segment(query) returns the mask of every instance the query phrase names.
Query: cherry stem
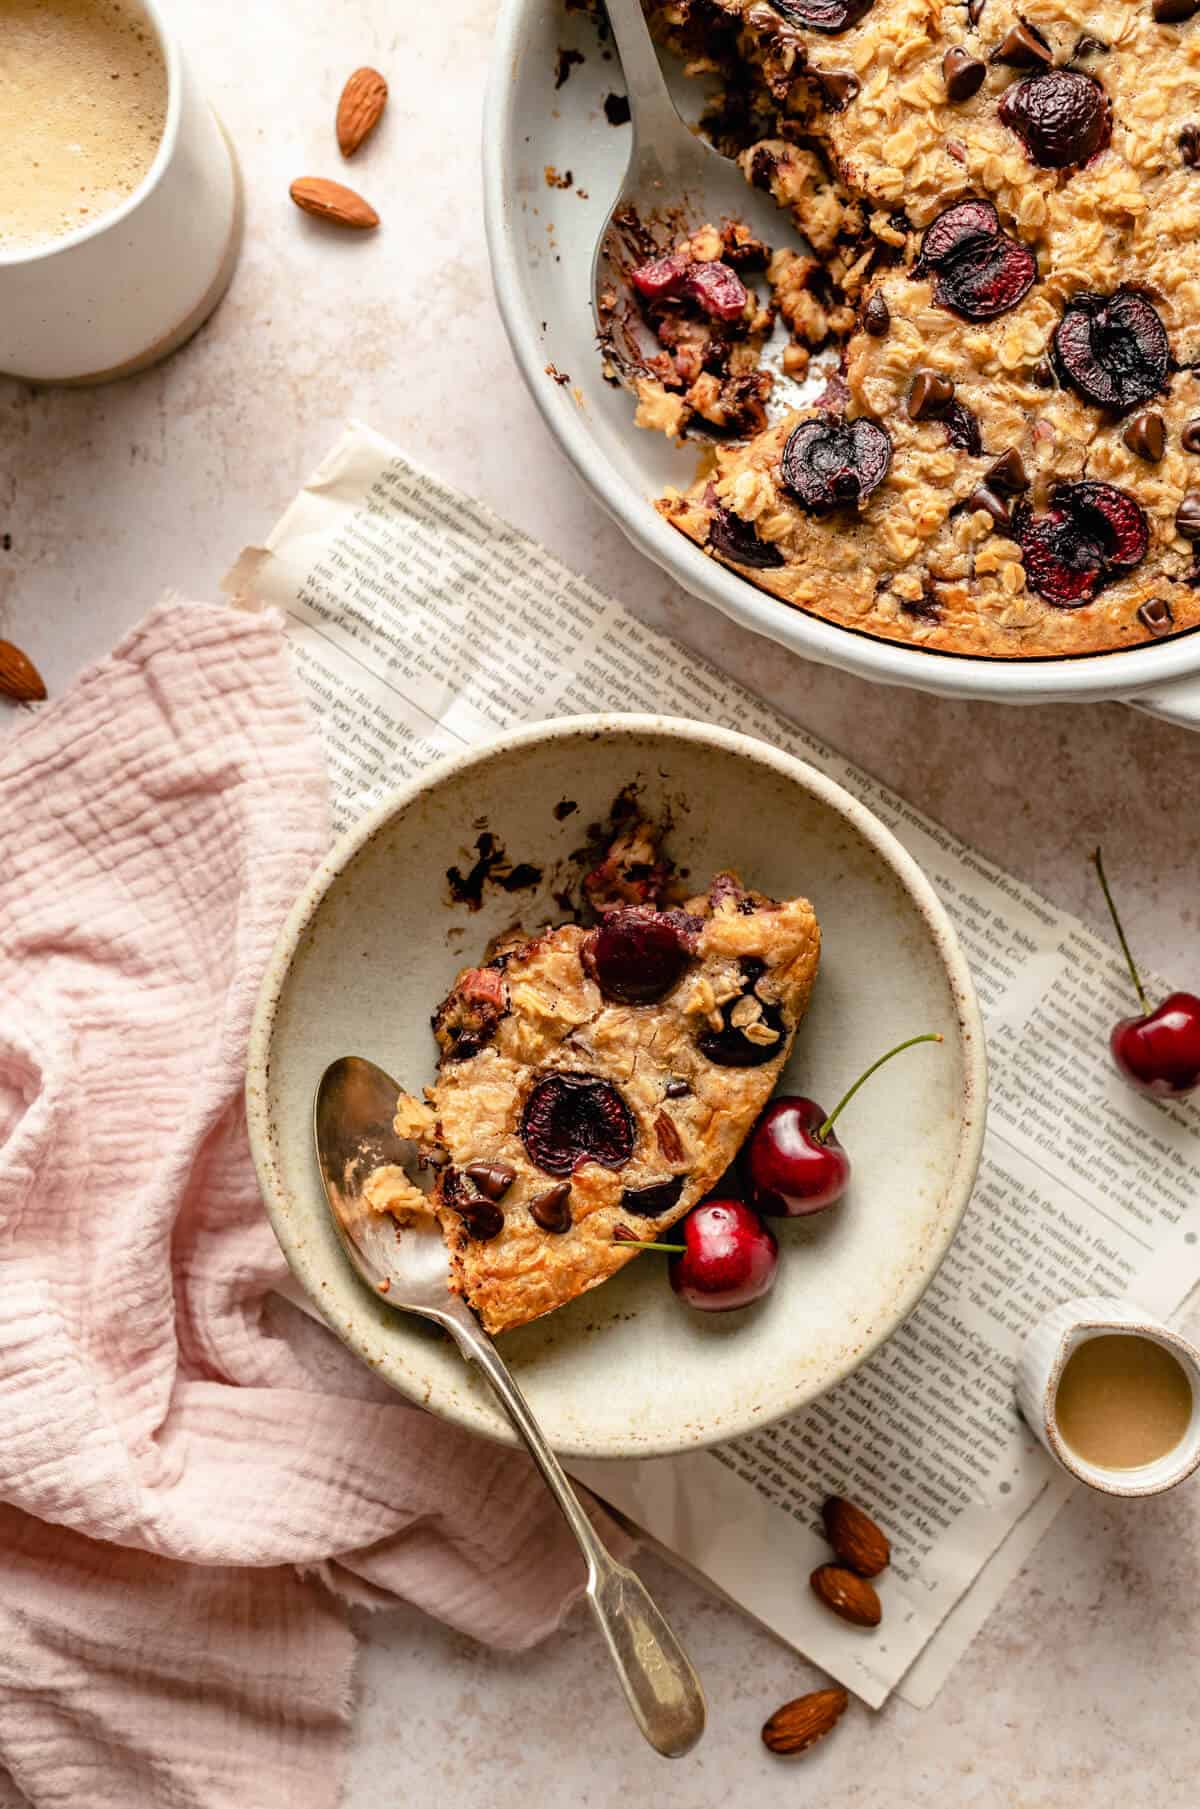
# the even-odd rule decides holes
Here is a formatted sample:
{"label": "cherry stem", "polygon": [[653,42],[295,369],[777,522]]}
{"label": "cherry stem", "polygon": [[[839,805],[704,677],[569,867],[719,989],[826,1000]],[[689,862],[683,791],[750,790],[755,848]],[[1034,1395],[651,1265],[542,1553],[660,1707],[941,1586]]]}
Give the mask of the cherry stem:
{"label": "cherry stem", "polygon": [[894,1047],[878,1059],[860,1076],[843,1096],[835,1108],[813,1133],[814,1139],[822,1144],[829,1135],[836,1120],[844,1108],[868,1079],[881,1067],[901,1052],[918,1044],[932,1042],[941,1043],[945,1040],[940,1033],[926,1033],[906,1040]]}
{"label": "cherry stem", "polygon": [[676,1254],[682,1252],[686,1246],[680,1244],[674,1244],[649,1241],[640,1241],[633,1239],[613,1239],[616,1247],[622,1249],[650,1250]]}
{"label": "cherry stem", "polygon": [[1101,849],[1098,845],[1092,857],[1108,908],[1144,1015],[1149,1015],[1150,1007],[1107,881],[1102,859]]}

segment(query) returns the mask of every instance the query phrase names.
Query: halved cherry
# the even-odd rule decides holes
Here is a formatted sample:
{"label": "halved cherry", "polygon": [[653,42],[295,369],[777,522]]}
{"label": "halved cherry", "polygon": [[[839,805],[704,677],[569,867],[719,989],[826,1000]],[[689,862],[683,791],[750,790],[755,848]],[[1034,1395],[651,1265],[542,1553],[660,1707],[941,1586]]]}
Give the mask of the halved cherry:
{"label": "halved cherry", "polygon": [[686,273],[682,290],[693,299],[713,318],[728,322],[739,320],[745,311],[748,295],[747,289],[733,268],[720,260],[692,264]]}
{"label": "halved cherry", "polygon": [[970,198],[944,211],[926,230],[913,275],[933,275],[933,297],[938,304],[972,321],[992,319],[1014,307],[1030,289],[1037,276],[1036,258],[1026,245],[1001,230],[997,210],[990,201]]}
{"label": "halved cherry", "polygon": [[854,25],[870,11],[875,0],[772,0],[773,9],[789,23],[830,34],[840,33]]}
{"label": "halved cherry", "polygon": [[648,301],[659,301],[686,294],[712,317],[727,322],[739,319],[745,310],[748,293],[740,278],[730,265],[722,261],[693,262],[683,254],[673,253],[644,263],[630,272],[630,281],[634,289]]}
{"label": "halved cherry", "polygon": [[1078,294],[1069,302],[1053,337],[1053,357],[1061,378],[1093,405],[1121,414],[1163,392],[1172,361],[1166,330],[1155,308],[1145,296],[1123,285],[1109,297],[1089,292]]}
{"label": "halved cherry", "polygon": [[694,952],[701,921],[681,911],[661,912],[650,906],[626,906],[606,912],[598,928],[589,935],[581,948],[581,964],[596,982],[605,998],[618,1003],[637,1005],[653,1003],[665,997],[678,982]]}
{"label": "halved cherry", "polygon": [[1091,480],[1056,485],[1050,495],[1050,507],[1044,515],[1034,515],[1025,504],[1015,510],[1013,531],[1021,546],[1027,584],[1046,601],[1058,608],[1076,608],[1093,600],[1100,590],[1140,562],[1149,545],[1149,528],[1145,514],[1135,500],[1117,487]]}
{"label": "halved cherry", "polygon": [[810,513],[821,514],[840,506],[851,506],[866,499],[882,482],[891,463],[891,440],[883,426],[863,416],[850,421],[838,415],[826,414],[799,424],[786,442],[781,459],[781,477],[786,490]]}
{"label": "halved cherry", "polygon": [[521,1118],[520,1135],[531,1160],[541,1171],[560,1177],[568,1176],[590,1160],[610,1169],[619,1169],[631,1158],[635,1140],[635,1126],[631,1112],[614,1084],[597,1077],[569,1072],[550,1073],[536,1084],[528,1096]]}
{"label": "halved cherry", "polygon": [[1094,77],[1069,69],[1048,69],[1008,88],[999,105],[1000,118],[1019,136],[1031,160],[1039,166],[1058,169],[1077,168],[1086,163],[1110,142],[1112,127],[1112,106],[1104,89]]}

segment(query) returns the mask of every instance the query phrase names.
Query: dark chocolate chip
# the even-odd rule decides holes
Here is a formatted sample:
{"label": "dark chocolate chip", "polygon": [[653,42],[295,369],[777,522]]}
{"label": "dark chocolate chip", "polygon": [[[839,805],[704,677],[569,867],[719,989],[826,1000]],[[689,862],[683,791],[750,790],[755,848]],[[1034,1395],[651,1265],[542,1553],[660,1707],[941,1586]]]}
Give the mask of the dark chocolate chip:
{"label": "dark chocolate chip", "polygon": [[569,1182],[564,1181],[537,1196],[529,1202],[529,1211],[536,1224],[547,1233],[560,1234],[570,1230],[573,1220],[570,1204],[571,1187]]}
{"label": "dark chocolate chip", "polygon": [[719,503],[713,503],[706,544],[714,552],[733,562],[754,569],[769,569],[784,564],[784,556],[780,549],[771,542],[762,540],[753,525]]}
{"label": "dark chocolate chip", "polygon": [[657,1217],[673,1208],[677,1203],[683,1191],[686,1177],[682,1175],[674,1175],[662,1181],[634,1189],[624,1189],[621,1196],[621,1207],[644,1217]]}
{"label": "dark chocolate chip", "polygon": [[493,1202],[501,1200],[516,1178],[516,1170],[509,1164],[498,1161],[478,1161],[467,1165],[464,1171],[482,1195]]}
{"label": "dark chocolate chip", "polygon": [[964,102],[978,92],[986,76],[986,64],[981,60],[973,56],[961,46],[952,46],[945,52],[942,65],[943,76],[947,97],[953,103]]}
{"label": "dark chocolate chip", "polygon": [[1053,54],[1049,45],[1042,35],[1022,22],[1010,29],[992,54],[992,61],[1014,68],[1027,69],[1050,66],[1053,61]]}
{"label": "dark chocolate chip", "polygon": [[1122,436],[1125,444],[1136,456],[1148,462],[1158,463],[1164,455],[1166,444],[1166,434],[1165,423],[1160,413],[1148,410],[1135,415],[1129,422]]}
{"label": "dark chocolate chip", "polygon": [[1174,624],[1174,617],[1169,603],[1166,599],[1155,597],[1142,604],[1137,611],[1137,618],[1153,636],[1162,636],[1169,633]]}
{"label": "dark chocolate chip", "polygon": [[1109,44],[1091,34],[1083,34],[1078,38],[1072,53],[1072,60],[1096,54],[1104,54],[1111,48]]}
{"label": "dark chocolate chip", "polygon": [[689,1083],[681,1077],[672,1077],[667,1082],[664,1091],[667,1098],[676,1099],[689,1095],[691,1091]]}
{"label": "dark chocolate chip", "polygon": [[1200,540],[1200,491],[1189,491],[1185,495],[1177,511],[1175,519],[1176,530],[1182,537],[1192,541]]}
{"label": "dark chocolate chip", "polygon": [[828,105],[832,111],[841,111],[856,97],[860,89],[860,79],[851,71],[822,71],[819,78]]}
{"label": "dark chocolate chip", "polygon": [[1048,389],[1055,386],[1055,376],[1052,364],[1048,358],[1042,358],[1030,373],[1031,379],[1039,388]]}
{"label": "dark chocolate chip", "polygon": [[910,420],[919,421],[935,418],[947,410],[954,398],[955,388],[951,380],[929,371],[918,371],[909,390],[906,406]]}
{"label": "dark chocolate chip", "polygon": [[1200,0],[1152,0],[1152,16],[1157,23],[1174,24],[1185,22],[1191,19],[1200,8]]}
{"label": "dark chocolate chip", "polygon": [[919,620],[936,621],[940,619],[941,613],[940,601],[929,572],[924,572],[922,576],[922,595],[919,599],[901,598],[901,609],[904,614]]}
{"label": "dark chocolate chip", "polygon": [[1200,418],[1195,418],[1182,430],[1181,443],[1184,450],[1190,453],[1200,453]]}
{"label": "dark chocolate chip", "polygon": [[983,13],[986,0],[968,0],[967,7],[968,20],[972,26],[977,26]]}
{"label": "dark chocolate chip", "polygon": [[983,453],[982,435],[979,422],[973,411],[955,399],[942,414],[941,418],[949,443],[965,451],[972,456],[979,456]]}
{"label": "dark chocolate chip", "polygon": [[1183,162],[1190,167],[1200,166],[1200,126],[1194,123],[1187,123],[1180,130],[1177,138]]}
{"label": "dark chocolate chip", "polygon": [[982,484],[977,487],[967,499],[967,507],[973,511],[979,510],[986,511],[998,528],[1007,528],[1011,520],[1010,510],[1003,497],[988,485]]}
{"label": "dark chocolate chip", "polygon": [[631,118],[630,105],[627,96],[610,93],[605,96],[603,107],[606,118],[610,126],[618,127],[629,123]]}
{"label": "dark chocolate chip", "polygon": [[496,1204],[476,1196],[457,1203],[457,1209],[460,1213],[471,1238],[477,1241],[489,1241],[499,1234],[504,1225],[504,1215]]}
{"label": "dark chocolate chip", "polygon": [[1009,447],[992,465],[985,475],[992,488],[1005,494],[1018,494],[1028,489],[1030,483],[1019,451],[1014,447]]}
{"label": "dark chocolate chip", "polygon": [[867,299],[863,313],[863,325],[866,332],[873,337],[884,337],[890,328],[891,320],[890,310],[884,296],[878,292],[874,292]]}

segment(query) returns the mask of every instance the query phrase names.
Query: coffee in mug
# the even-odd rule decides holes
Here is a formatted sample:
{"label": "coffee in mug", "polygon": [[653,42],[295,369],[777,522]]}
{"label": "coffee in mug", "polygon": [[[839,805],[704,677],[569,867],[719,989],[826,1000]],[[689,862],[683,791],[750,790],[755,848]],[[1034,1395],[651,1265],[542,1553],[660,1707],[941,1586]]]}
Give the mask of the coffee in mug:
{"label": "coffee in mug", "polygon": [[162,140],[167,114],[167,70],[157,38],[136,0],[0,0],[0,248],[7,251],[45,246],[106,215],[134,193],[149,172]]}
{"label": "coffee in mug", "polygon": [[34,381],[88,383],[130,374],[166,356],[194,333],[220,300],[237,262],[242,220],[240,179],[232,147],[192,75],[167,18],[173,0],[0,0],[0,372]]}

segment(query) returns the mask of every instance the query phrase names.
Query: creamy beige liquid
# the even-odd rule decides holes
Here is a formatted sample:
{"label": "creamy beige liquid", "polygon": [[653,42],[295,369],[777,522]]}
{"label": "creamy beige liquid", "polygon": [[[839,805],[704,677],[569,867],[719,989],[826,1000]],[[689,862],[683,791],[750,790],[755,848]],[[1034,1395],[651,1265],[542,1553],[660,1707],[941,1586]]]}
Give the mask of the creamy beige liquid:
{"label": "creamy beige liquid", "polygon": [[110,212],[139,185],[153,163],[163,133],[167,107],[167,71],[153,31],[133,0],[0,0],[0,252],[38,248]]}
{"label": "creamy beige liquid", "polygon": [[1090,1338],[1075,1348],[1064,1368],[1056,1394],[1055,1415],[1063,1440],[1085,1461],[1102,1468],[1123,1469],[1138,1467],[1162,1457],[1177,1446],[1187,1430],[1193,1407],[1192,1391],[1186,1372],[1169,1350],[1145,1337],[1114,1334]]}

